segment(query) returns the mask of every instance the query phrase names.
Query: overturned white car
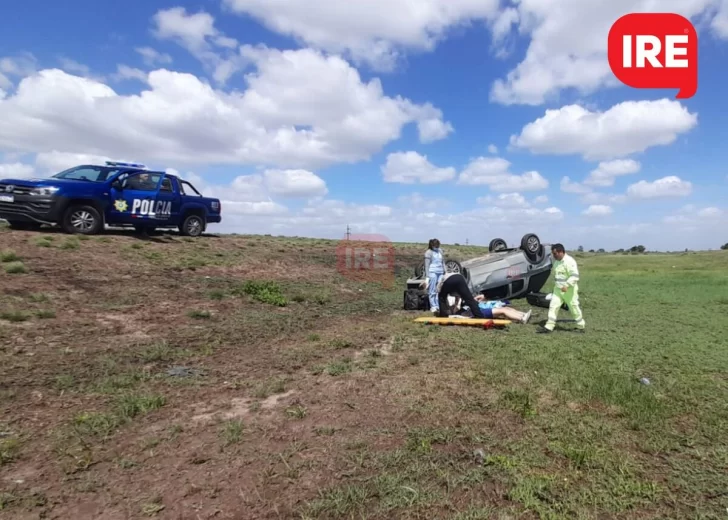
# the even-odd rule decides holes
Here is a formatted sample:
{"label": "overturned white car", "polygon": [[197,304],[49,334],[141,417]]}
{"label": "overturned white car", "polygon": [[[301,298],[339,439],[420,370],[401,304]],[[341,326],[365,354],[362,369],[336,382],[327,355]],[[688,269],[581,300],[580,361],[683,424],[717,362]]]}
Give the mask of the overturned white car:
{"label": "overturned white car", "polygon": [[[488,254],[460,262],[449,258],[446,262],[447,272],[460,272],[465,278],[473,294],[481,294],[490,299],[513,299],[525,297],[530,294],[539,293],[549,278],[552,266],[551,251],[543,245],[537,235],[531,233],[524,235],[518,248],[508,248],[505,240],[497,238],[491,241]],[[404,298],[405,309],[413,310],[430,308],[427,302],[427,293],[421,286],[425,278],[424,261],[417,266],[414,278],[408,278]]]}

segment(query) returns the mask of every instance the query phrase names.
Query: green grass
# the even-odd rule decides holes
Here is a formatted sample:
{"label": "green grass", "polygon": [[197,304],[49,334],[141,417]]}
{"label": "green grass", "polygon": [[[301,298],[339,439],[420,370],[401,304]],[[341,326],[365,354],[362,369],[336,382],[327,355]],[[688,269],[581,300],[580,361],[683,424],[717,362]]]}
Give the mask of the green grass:
{"label": "green grass", "polygon": [[[720,310],[728,303],[728,253],[679,255],[584,255],[578,260],[582,279],[580,289],[587,334],[573,334],[565,322],[553,335],[536,335],[535,326],[546,318],[546,309],[534,308],[533,326],[511,325],[508,332],[470,330],[463,327],[424,329],[413,325],[408,334],[414,343],[399,339],[404,358],[418,357],[414,368],[398,365],[404,371],[430,366],[427,384],[416,376],[398,378],[396,387],[401,393],[414,395],[410,413],[428,426],[409,429],[400,449],[367,454],[364,466],[342,484],[325,489],[300,512],[304,518],[331,517],[363,518],[391,516],[428,517],[445,507],[456,509],[450,518],[499,518],[498,510],[511,519],[526,511],[541,519],[643,517],[725,518],[728,498],[722,491],[728,464],[728,354],[726,339],[728,314]],[[505,492],[497,505],[483,501],[476,489],[488,482],[496,482]],[[335,360],[313,372],[346,378],[353,364]],[[482,464],[475,464],[464,455],[482,447],[486,455]],[[525,309],[526,301],[517,300],[514,306]],[[650,385],[640,384],[642,376],[650,379]],[[341,347],[345,341],[333,341],[332,346]],[[563,310],[559,318],[570,318]]]}

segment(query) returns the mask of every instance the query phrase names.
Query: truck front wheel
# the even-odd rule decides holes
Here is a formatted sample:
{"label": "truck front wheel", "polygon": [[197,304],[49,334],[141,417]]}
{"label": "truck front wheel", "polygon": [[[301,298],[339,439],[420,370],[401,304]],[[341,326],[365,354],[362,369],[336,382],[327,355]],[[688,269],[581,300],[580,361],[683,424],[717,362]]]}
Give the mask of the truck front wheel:
{"label": "truck front wheel", "polygon": [[180,232],[185,236],[189,236],[196,237],[201,235],[204,229],[204,223],[201,217],[197,215],[188,215],[184,220],[180,228]]}
{"label": "truck front wheel", "polygon": [[73,234],[93,235],[98,233],[103,225],[102,218],[99,212],[93,206],[87,205],[72,205],[65,211],[61,226],[66,233]]}

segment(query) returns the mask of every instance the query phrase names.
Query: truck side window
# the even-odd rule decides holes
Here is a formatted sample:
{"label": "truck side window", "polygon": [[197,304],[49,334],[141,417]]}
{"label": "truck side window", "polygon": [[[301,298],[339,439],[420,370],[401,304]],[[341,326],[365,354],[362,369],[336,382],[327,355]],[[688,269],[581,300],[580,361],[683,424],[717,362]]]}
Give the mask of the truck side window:
{"label": "truck side window", "polygon": [[155,191],[162,175],[158,174],[152,174],[145,172],[130,175],[124,182],[124,187],[128,189],[143,191]]}
{"label": "truck side window", "polygon": [[161,189],[161,191],[169,192],[173,192],[172,185],[172,184],[169,178],[165,178],[162,182]]}

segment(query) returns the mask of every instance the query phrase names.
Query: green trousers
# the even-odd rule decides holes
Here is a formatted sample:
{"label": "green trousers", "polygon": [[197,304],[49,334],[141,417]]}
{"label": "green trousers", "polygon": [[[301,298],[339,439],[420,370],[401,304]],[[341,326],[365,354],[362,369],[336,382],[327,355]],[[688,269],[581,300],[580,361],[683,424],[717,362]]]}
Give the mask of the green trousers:
{"label": "green trousers", "polygon": [[544,327],[550,330],[554,330],[558,314],[563,303],[567,304],[572,317],[575,321],[578,328],[585,329],[585,324],[579,302],[578,293],[578,286],[569,287],[566,292],[562,292],[560,288],[556,287],[553,291],[548,312],[548,320]]}

